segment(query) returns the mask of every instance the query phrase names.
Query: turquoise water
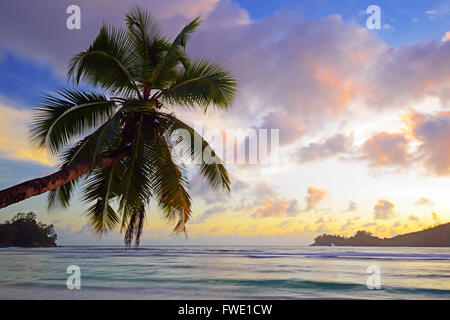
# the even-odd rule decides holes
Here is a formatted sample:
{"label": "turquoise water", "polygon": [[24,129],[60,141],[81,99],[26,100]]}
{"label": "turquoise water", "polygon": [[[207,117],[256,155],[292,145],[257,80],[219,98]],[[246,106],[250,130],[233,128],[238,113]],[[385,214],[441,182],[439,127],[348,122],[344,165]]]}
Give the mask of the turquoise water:
{"label": "turquoise water", "polygon": [[[282,247],[170,246],[143,247],[138,250],[125,250],[119,247],[79,246],[26,249],[20,248],[0,249],[0,299],[330,299],[450,299],[450,248],[385,248],[341,247]],[[78,265],[81,271],[81,290],[68,290],[66,284],[67,277],[66,270],[69,265]],[[380,268],[381,290],[369,290],[366,284],[368,276],[367,268],[374,264]]]}

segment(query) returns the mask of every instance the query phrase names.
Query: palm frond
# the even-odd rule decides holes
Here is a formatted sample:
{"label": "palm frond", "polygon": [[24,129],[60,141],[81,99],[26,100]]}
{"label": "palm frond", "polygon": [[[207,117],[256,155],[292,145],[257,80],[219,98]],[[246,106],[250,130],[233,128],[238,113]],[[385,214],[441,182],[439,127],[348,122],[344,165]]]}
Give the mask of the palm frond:
{"label": "palm frond", "polygon": [[53,190],[49,191],[47,198],[48,209],[49,211],[55,209],[57,205],[61,205],[64,208],[68,208],[73,194],[76,187],[83,178],[83,176],[78,177],[72,180],[68,183],[64,185]]}
{"label": "palm frond", "polygon": [[133,48],[136,52],[136,57],[141,68],[141,73],[137,77],[138,81],[144,84],[148,82],[155,67],[161,60],[169,47],[169,43],[164,38],[161,31],[158,20],[152,16],[146,11],[138,7],[134,7],[126,16],[126,20],[130,39],[133,43]]}
{"label": "palm frond", "polygon": [[69,64],[68,75],[77,85],[83,80],[93,85],[101,87],[112,95],[121,94],[128,98],[134,94],[140,96],[139,90],[134,78],[135,74],[139,73],[140,66],[137,62],[133,44],[126,29],[122,28],[117,28],[113,26],[103,25],[97,37],[87,50],[76,55],[72,58]]}
{"label": "palm frond", "polygon": [[189,187],[189,182],[183,168],[177,165],[173,160],[170,148],[164,137],[160,136],[153,144],[151,150],[153,154],[153,161],[152,166],[155,168],[152,179],[152,194],[157,199],[159,206],[163,211],[166,217],[170,221],[177,221],[173,231],[176,233],[186,233],[185,223],[189,220],[191,213],[191,199],[187,191]]}
{"label": "palm frond", "polygon": [[125,168],[123,178],[121,185],[120,195],[119,199],[120,203],[119,210],[122,214],[122,229],[124,228],[129,216],[140,208],[141,204],[146,202],[151,197],[151,193],[150,189],[151,185],[151,174],[152,170],[148,150],[143,137],[144,131],[144,118],[142,115],[137,126],[134,138],[132,142],[131,151],[130,155],[124,161]]}
{"label": "palm frond", "polygon": [[124,238],[125,246],[130,248],[134,238],[136,249],[140,243],[140,239],[142,234],[145,220],[145,205],[141,203],[141,207],[132,214],[129,220],[128,225]]}
{"label": "palm frond", "polygon": [[123,169],[119,163],[118,165],[111,167],[98,167],[90,174],[83,191],[83,200],[87,203],[94,203],[87,209],[86,213],[95,232],[101,234],[108,232],[116,228],[120,221],[120,217],[110,205],[110,201],[118,196],[120,188],[121,178]]}
{"label": "palm frond", "polygon": [[155,69],[152,75],[151,87],[161,89],[165,88],[175,80],[178,74],[177,65],[181,63],[185,66],[188,66],[190,62],[185,52],[186,43],[190,36],[200,24],[200,19],[198,17],[185,26],[179,34],[175,38],[168,49],[164,57]]}
{"label": "palm frond", "polygon": [[167,89],[162,92],[162,98],[170,104],[178,104],[186,106],[201,106],[205,111],[212,105],[221,108],[228,108],[232,102],[236,93],[237,84],[235,80],[221,65],[205,60],[195,60],[179,72],[177,77],[173,84]]}
{"label": "palm frond", "polygon": [[74,138],[85,133],[90,129],[94,128],[106,120],[114,111],[116,107],[114,100],[108,100],[104,95],[91,92],[85,92],[73,89],[63,89],[55,95],[49,95],[44,98],[40,106],[36,108],[36,112],[32,124],[30,135],[30,139],[36,148],[46,147],[52,154],[57,154]]}
{"label": "palm frond", "polygon": [[176,37],[173,42],[173,45],[181,47],[185,50],[186,46],[188,40],[198,27],[200,25],[201,21],[199,17],[197,17],[192,21],[185,26],[182,30]]}
{"label": "palm frond", "polygon": [[[160,112],[157,114],[170,123],[167,133],[168,135],[172,135],[177,130],[182,129],[189,133],[190,141],[180,141],[177,143],[183,143],[190,152],[191,160],[192,158],[194,164],[198,164],[202,175],[208,182],[213,190],[216,190],[219,186],[228,193],[230,193],[230,179],[227,171],[220,158],[216,155],[205,161],[204,156],[205,153],[213,154],[214,152],[206,140],[190,126],[174,116],[170,114]],[[202,146],[199,148],[195,147],[197,146]]]}

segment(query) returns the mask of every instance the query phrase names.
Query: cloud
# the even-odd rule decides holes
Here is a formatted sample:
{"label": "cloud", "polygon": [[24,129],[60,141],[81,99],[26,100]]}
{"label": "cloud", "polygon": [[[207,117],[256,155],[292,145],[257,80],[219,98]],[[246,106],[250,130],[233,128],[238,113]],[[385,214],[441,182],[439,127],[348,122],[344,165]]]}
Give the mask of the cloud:
{"label": "cloud", "polygon": [[291,143],[310,130],[315,130],[330,117],[341,115],[351,109],[364,92],[364,87],[362,73],[367,67],[374,55],[383,45],[365,29],[352,22],[347,23],[337,14],[314,22],[286,11],[244,24],[224,28],[220,26],[201,29],[188,46],[188,50],[195,55],[207,55],[224,64],[234,73],[239,82],[239,94],[233,109],[239,114],[237,121],[244,123],[255,123],[264,128],[280,128],[281,145]]}
{"label": "cloud", "polygon": [[198,198],[204,201],[207,205],[214,204],[229,201],[230,198],[228,194],[220,189],[216,191],[212,191],[210,185],[198,171],[190,178],[190,190],[189,192],[193,198],[194,197]]}
{"label": "cloud", "polygon": [[450,39],[450,32],[446,32],[442,39],[443,42],[449,41]]}
{"label": "cloud", "polygon": [[434,224],[438,225],[439,224],[441,223],[441,220],[439,216],[436,212],[431,212],[431,214]]}
{"label": "cloud", "polygon": [[430,18],[436,18],[434,17],[438,15],[441,16],[449,15],[450,13],[450,4],[445,2],[441,2],[440,4],[433,9],[431,9],[424,12],[428,15],[429,15]]}
{"label": "cloud", "polygon": [[364,97],[364,104],[375,110],[383,108],[401,108],[421,101],[431,96],[436,98],[441,103],[445,105],[450,101],[450,67],[446,62],[450,53],[450,42],[426,41],[396,48],[387,48],[375,63],[367,70],[367,79],[369,87]]}
{"label": "cloud", "polygon": [[323,201],[325,199],[329,197],[328,193],[325,191],[317,187],[313,186],[309,186],[307,189],[307,194],[305,198],[307,206],[305,210],[305,211],[309,211],[315,209],[316,209],[317,205]]}
{"label": "cloud", "polygon": [[350,202],[349,200],[347,209],[342,212],[353,212],[353,211],[357,210],[357,204],[355,202],[351,201]]}
{"label": "cloud", "polygon": [[299,148],[295,154],[294,158],[298,158],[299,163],[309,162],[328,158],[336,155],[343,154],[348,154],[352,152],[353,148],[353,137],[341,134],[336,134],[336,135],[321,142],[311,143],[304,147]]}
{"label": "cloud", "polygon": [[28,129],[31,118],[31,112],[24,110],[7,106],[0,103],[0,157],[3,157],[11,159],[17,159],[35,162],[49,166],[53,166],[53,162],[44,150],[32,150],[28,138]]}
{"label": "cloud", "polygon": [[382,132],[367,139],[360,148],[361,155],[358,159],[367,160],[372,167],[394,167],[401,168],[410,167],[414,162],[414,168],[424,168],[427,174],[439,176],[450,176],[450,111],[441,111],[434,113],[425,113],[411,110],[402,116],[406,127],[402,132],[394,133]]}
{"label": "cloud", "polygon": [[298,205],[298,201],[294,199],[290,200],[280,199],[267,199],[262,207],[258,208],[252,215],[251,217],[256,218],[276,217],[287,216],[293,216],[297,215],[300,211]]}
{"label": "cloud", "polygon": [[[390,48],[363,28],[336,15],[313,21],[285,12],[235,27],[203,29],[191,43],[190,48],[196,54],[205,53],[222,62],[234,72],[240,84],[240,93],[236,103],[241,121],[246,122],[264,119],[260,123],[272,127],[279,126],[282,143],[291,143],[299,136],[318,130],[323,123],[340,116],[350,116],[360,108],[376,111],[382,108],[402,108],[406,105],[433,96],[444,102],[450,98],[450,68],[445,64],[450,52],[448,42],[424,42],[396,48]],[[222,40],[217,44],[217,37]]]}
{"label": "cloud", "polygon": [[162,19],[167,31],[172,34],[183,25],[188,19],[192,19],[198,16],[205,16],[216,7],[218,0],[178,0],[174,1],[136,0],[132,2],[117,0],[77,0],[76,4],[81,7],[81,30],[68,30],[66,26],[67,13],[66,8],[74,3],[68,0],[55,1],[49,0],[42,0],[38,2],[30,2],[26,4],[26,11],[22,2],[7,0],[2,2],[2,9],[0,13],[0,29],[9,31],[0,33],[0,42],[2,47],[25,58],[49,65],[60,75],[65,74],[67,61],[76,53],[85,49],[97,34],[104,20],[118,25],[123,24],[125,14],[136,4],[149,9],[156,16]]}
{"label": "cloud", "polygon": [[348,221],[344,224],[343,224],[339,230],[341,231],[339,232],[348,232],[351,228],[353,224],[351,220],[349,218]]}
{"label": "cloud", "polygon": [[233,209],[234,212],[253,212],[250,217],[257,218],[261,218],[279,216],[277,217],[286,216],[290,217],[296,215],[300,212],[297,199],[287,199],[280,197],[277,191],[266,182],[259,182],[248,192],[245,195]]}
{"label": "cloud", "polygon": [[418,151],[418,155],[423,162],[423,164],[429,173],[440,176],[446,176],[450,175],[450,111],[443,111],[432,114],[428,114],[412,111],[404,118],[413,136],[420,144]]}
{"label": "cloud", "polygon": [[232,190],[232,191],[237,192],[245,190],[249,188],[249,184],[247,182],[240,180],[232,180],[231,186]]}
{"label": "cloud", "polygon": [[379,200],[378,200],[377,204],[374,207],[374,218],[378,220],[385,220],[390,219],[394,216],[394,212],[393,210],[395,207],[393,203],[387,200],[383,199]]}
{"label": "cloud", "polygon": [[211,227],[210,232],[215,233],[219,232],[222,228],[220,226],[216,226],[212,228]]}
{"label": "cloud", "polygon": [[[251,20],[247,11],[234,2],[226,0],[176,0],[168,2],[152,0],[139,0],[134,2],[151,10],[154,15],[160,17],[164,30],[172,37],[191,18],[200,15],[203,20],[198,32],[188,44],[188,52],[194,56],[207,56],[225,65],[235,76],[239,83],[239,93],[233,107],[234,112],[223,116],[223,123],[230,119],[238,124],[280,129],[280,141],[282,145],[292,143],[307,133],[322,130],[324,124],[340,116],[350,116],[360,107],[375,110],[386,107],[399,107],[431,95],[445,101],[450,98],[450,68],[446,62],[450,52],[450,42],[427,42],[396,48],[389,48],[381,40],[353,21],[346,22],[340,15],[333,15],[317,20],[309,20],[292,12],[284,11],[256,20]],[[67,60],[74,54],[85,49],[96,35],[103,19],[122,26],[124,13],[132,7],[129,2],[116,0],[78,1],[82,11],[82,30],[67,30],[65,23],[67,16],[65,9],[72,2],[43,0],[28,4],[26,13],[21,3],[14,1],[6,1],[0,14],[0,29],[12,31],[0,33],[0,42],[4,48],[14,53],[42,64],[49,65],[61,75],[65,72]],[[311,157],[327,157],[333,150],[311,146]],[[38,27],[39,32],[28,32]]]}
{"label": "cloud", "polygon": [[381,233],[382,234],[387,232],[387,227],[383,225],[378,225],[375,229],[375,230],[377,233]]}
{"label": "cloud", "polygon": [[408,218],[408,220],[413,221],[419,221],[419,218],[418,217],[414,215],[410,215]]}
{"label": "cloud", "polygon": [[433,206],[434,204],[435,203],[431,200],[427,198],[421,197],[423,198],[421,198],[414,202],[414,205],[419,206]]}
{"label": "cloud", "polygon": [[[325,234],[331,232],[331,229],[327,228],[325,224],[322,224],[320,225],[313,231],[317,234]],[[306,230],[307,229],[303,230],[306,231]]]}
{"label": "cloud", "polygon": [[277,227],[281,229],[285,229],[289,227],[290,224],[291,226],[292,222],[291,220],[286,220],[277,225]]}
{"label": "cloud", "polygon": [[271,112],[264,117],[262,123],[259,127],[262,129],[267,129],[269,133],[271,129],[279,129],[279,139],[280,145],[285,145],[293,142],[304,134],[306,130],[305,126],[302,123],[299,118],[293,117],[289,115],[285,112],[281,111],[282,112]]}
{"label": "cloud", "polygon": [[369,222],[371,223],[366,223],[361,226],[366,228],[370,227],[375,226],[378,224],[374,222]]}
{"label": "cloud", "polygon": [[396,221],[393,225],[392,227],[397,228],[401,226],[401,222],[400,221]]}
{"label": "cloud", "polygon": [[255,197],[257,199],[263,199],[272,198],[277,196],[277,192],[266,182],[261,182],[256,185],[251,193],[251,195]]}
{"label": "cloud", "polygon": [[193,222],[198,223],[200,223],[210,218],[211,217],[225,212],[227,209],[225,206],[221,205],[216,205],[218,206],[213,206],[213,207],[206,210]]}
{"label": "cloud", "polygon": [[370,138],[361,146],[362,158],[368,161],[371,167],[392,166],[403,167],[408,165],[410,161],[409,147],[409,143],[405,136],[399,133],[394,133],[382,132]]}
{"label": "cloud", "polygon": [[[219,189],[215,191],[212,191],[210,185],[198,171],[191,176],[190,182],[190,194],[194,197],[202,200],[209,205],[213,204],[226,202],[230,200],[230,196],[224,191]],[[231,193],[238,193],[248,189],[250,185],[246,182],[232,176],[230,177],[231,183]]]}

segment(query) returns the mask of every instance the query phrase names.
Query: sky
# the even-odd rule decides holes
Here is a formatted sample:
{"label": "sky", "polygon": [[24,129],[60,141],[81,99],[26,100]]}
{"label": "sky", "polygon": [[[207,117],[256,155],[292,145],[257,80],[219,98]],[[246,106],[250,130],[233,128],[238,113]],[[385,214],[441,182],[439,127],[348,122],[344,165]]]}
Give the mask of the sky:
{"label": "sky", "polygon": [[[256,129],[279,129],[279,167],[269,174],[263,172],[261,165],[227,164],[232,180],[232,195],[210,192],[198,174],[191,169],[191,193],[193,200],[193,215],[188,224],[189,239],[172,236],[172,226],[162,219],[158,208],[150,204],[142,244],[307,245],[322,233],[350,235],[359,230],[367,230],[380,237],[390,237],[450,221],[450,63],[450,2],[441,0],[337,1],[328,0],[310,1],[207,0],[133,1],[106,0],[58,1],[44,0],[32,3],[22,0],[3,0],[0,6],[0,187],[5,188],[26,180],[55,172],[57,161],[42,150],[33,152],[28,141],[28,129],[33,113],[42,96],[69,84],[66,78],[67,61],[75,54],[87,48],[96,35],[103,20],[121,26],[126,12],[137,3],[159,17],[163,30],[171,38],[187,23],[199,15],[203,21],[187,47],[188,54],[195,57],[208,57],[224,65],[238,81],[239,91],[229,111],[191,112],[175,108],[176,114],[191,124],[201,122],[203,130]],[[34,211],[42,222],[54,224],[61,244],[122,244],[122,235],[117,231],[99,239],[91,230],[84,212],[88,205],[82,202],[77,194],[68,209],[47,210],[46,195],[35,197],[0,210],[0,220],[10,219],[17,212]],[[69,30],[66,25],[68,6],[74,4],[81,8],[81,28]],[[369,29],[367,7],[377,5],[380,9],[380,29]]]}

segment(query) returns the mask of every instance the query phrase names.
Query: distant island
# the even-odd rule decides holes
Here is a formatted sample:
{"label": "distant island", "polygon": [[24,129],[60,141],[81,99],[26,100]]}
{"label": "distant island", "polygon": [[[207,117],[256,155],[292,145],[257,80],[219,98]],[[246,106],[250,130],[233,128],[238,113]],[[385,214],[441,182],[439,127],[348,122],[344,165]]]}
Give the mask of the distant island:
{"label": "distant island", "polygon": [[370,232],[364,231],[358,231],[353,237],[345,237],[337,235],[332,235],[324,234],[315,238],[315,242],[310,246],[369,246],[392,247],[450,247],[450,223],[440,225],[420,231],[383,239],[373,236]]}
{"label": "distant island", "polygon": [[57,246],[56,242],[57,238],[53,225],[47,225],[36,221],[36,214],[30,212],[28,213],[18,213],[10,220],[0,224],[0,247],[55,247]]}

